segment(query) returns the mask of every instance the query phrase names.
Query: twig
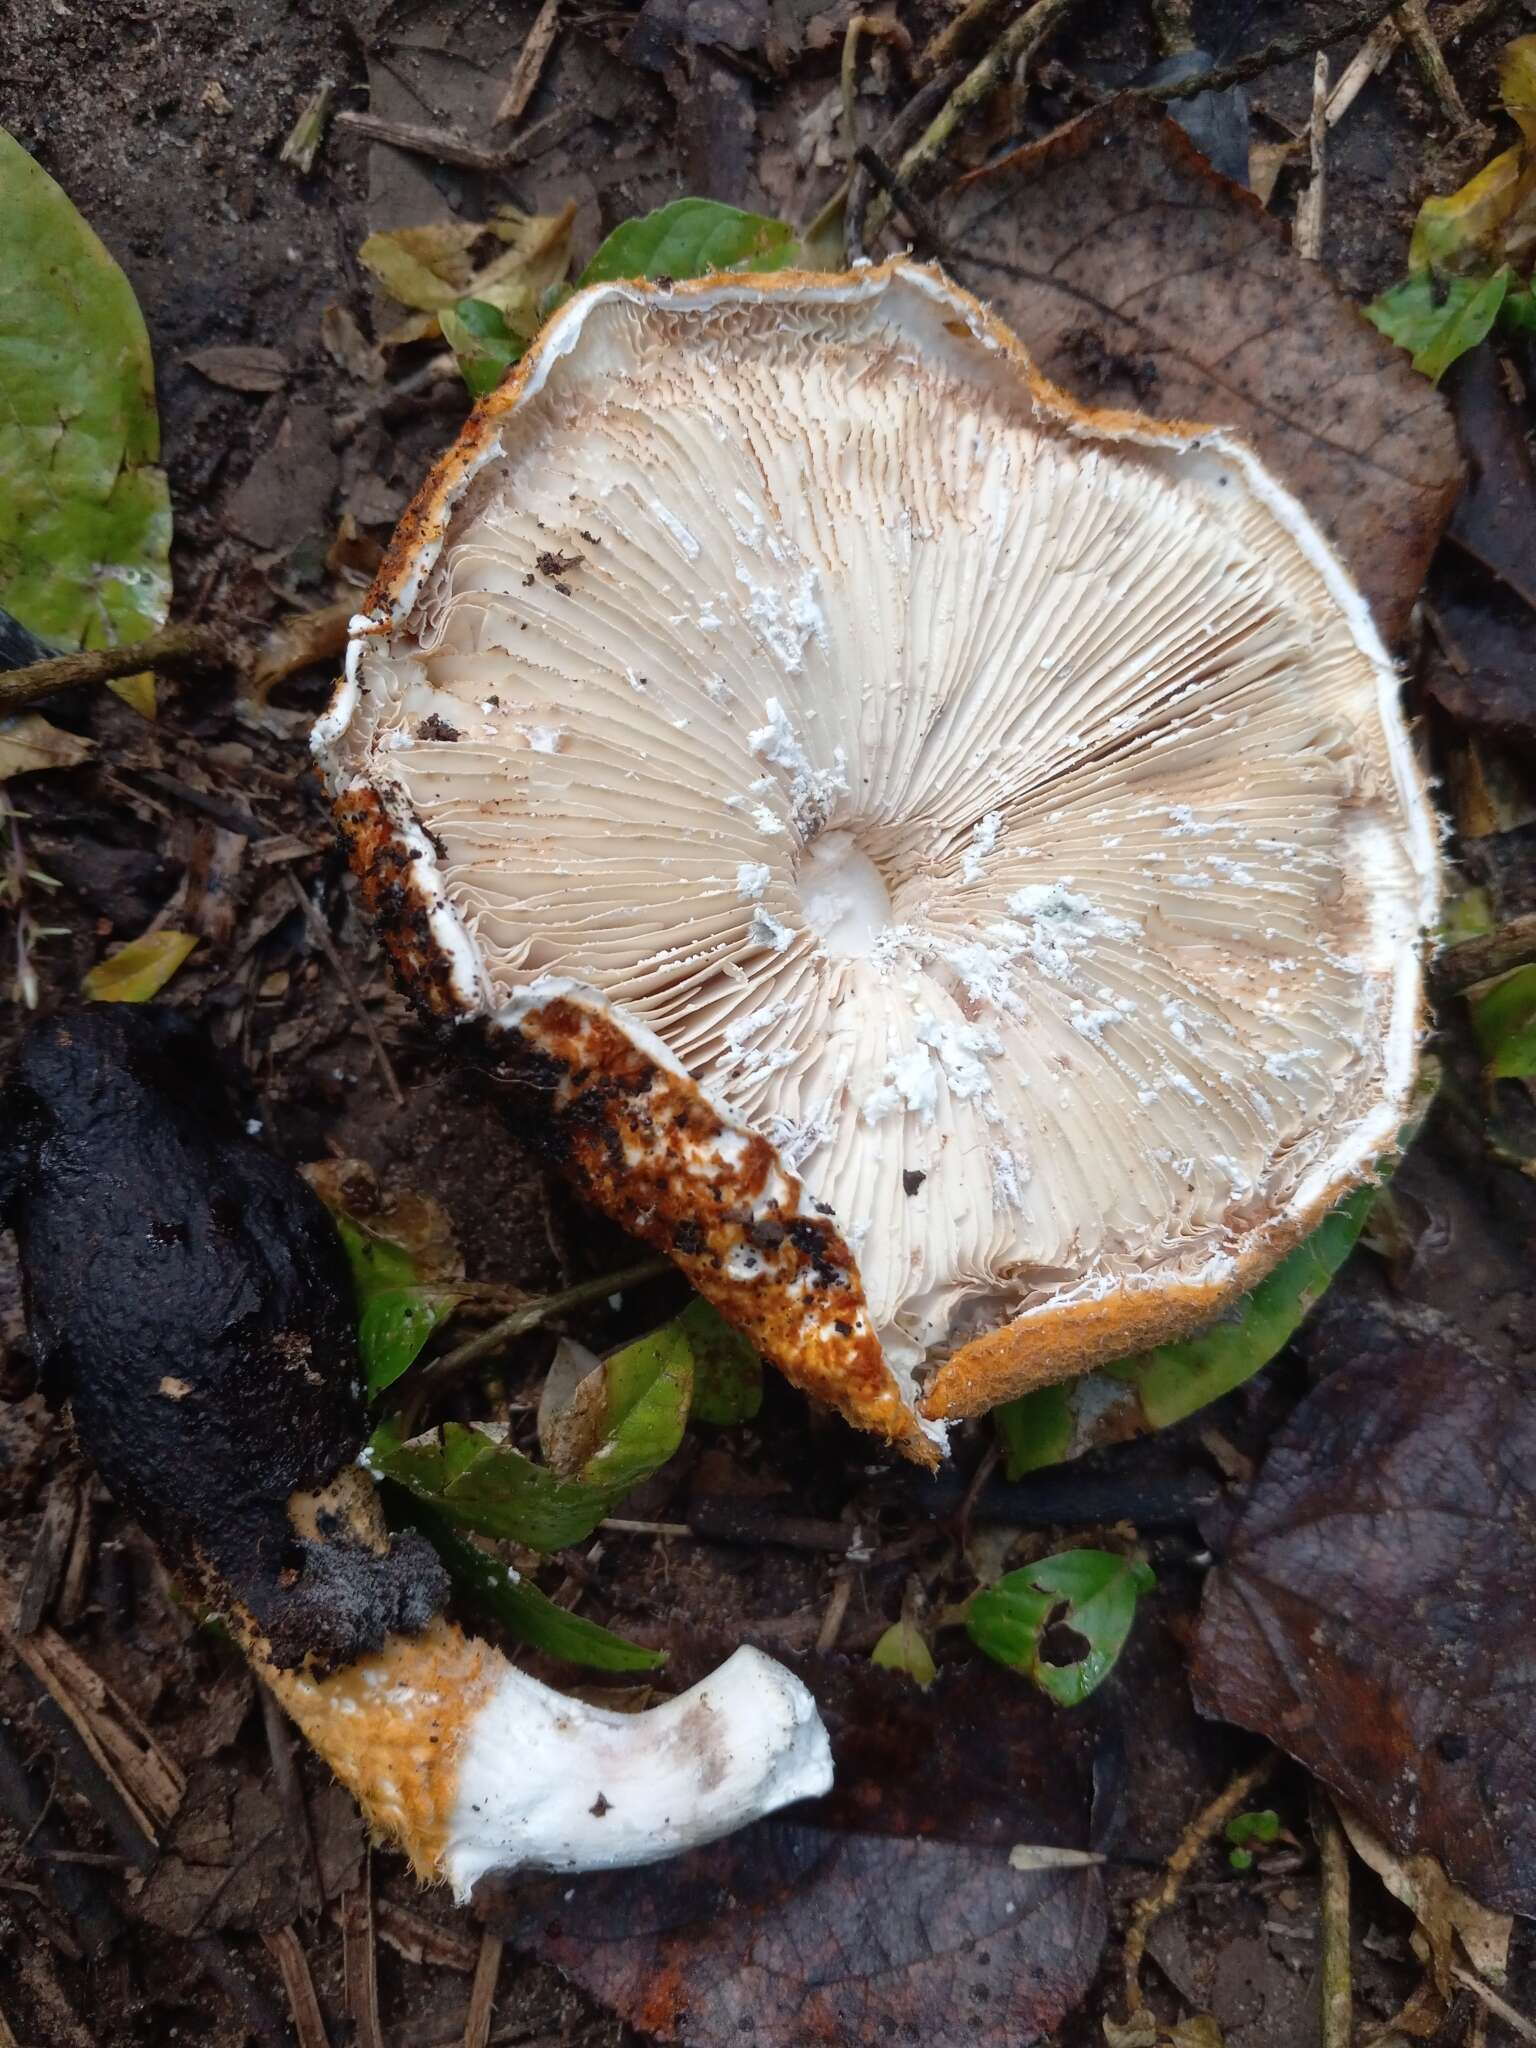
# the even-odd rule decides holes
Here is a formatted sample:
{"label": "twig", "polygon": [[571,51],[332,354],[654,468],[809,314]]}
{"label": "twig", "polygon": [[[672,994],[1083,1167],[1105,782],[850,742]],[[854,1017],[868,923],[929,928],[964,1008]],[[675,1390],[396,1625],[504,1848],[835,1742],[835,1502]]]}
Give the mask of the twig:
{"label": "twig", "polygon": [[41,1524],[34,1542],[11,1624],[18,1635],[27,1637],[35,1633],[53,1604],[64,1571],[79,1510],[81,1489],[77,1475],[71,1473],[57,1477],[49,1489]]}
{"label": "twig", "polygon": [[1369,81],[1384,70],[1400,46],[1401,40],[1395,21],[1389,17],[1376,26],[1340,74],[1330,93],[1326,115],[1329,126],[1335,125],[1349,109]]}
{"label": "twig", "polygon": [[945,254],[945,245],[936,223],[921,203],[875,151],[866,145],[855,151],[855,160],[890,199],[895,209],[905,217],[913,232],[913,240],[933,255],[941,257]]}
{"label": "twig", "polygon": [[[965,76],[964,64],[954,64],[930,80],[901,111],[879,139],[878,157],[884,168],[899,151],[905,151],[909,143],[939,111]],[[865,257],[864,226],[875,184],[871,172],[861,164],[856,164],[848,182],[844,215],[844,238],[846,258],[850,264]]]}
{"label": "twig", "polygon": [[520,52],[505,93],[495,113],[493,126],[518,119],[525,110],[538,85],[559,30],[561,0],[544,0]]}
{"label": "twig", "polygon": [[1441,953],[1430,965],[1429,978],[1434,995],[1441,1000],[1463,993],[1479,983],[1536,960],[1536,912],[1514,918],[1490,932],[1463,941]]}
{"label": "twig", "polygon": [[815,1647],[818,1653],[829,1653],[835,1646],[847,1612],[852,1590],[852,1572],[845,1571],[838,1574],[815,1640]]}
{"label": "twig", "polygon": [[1329,65],[1326,55],[1319,51],[1315,60],[1309,134],[1311,177],[1297,204],[1292,243],[1297,254],[1305,260],[1316,261],[1321,258],[1325,199],[1325,166]]}
{"label": "twig", "polygon": [[1412,52],[1424,82],[1446,116],[1459,133],[1464,133],[1474,125],[1449,70],[1441,48],[1428,23],[1424,0],[1405,0],[1394,12],[1393,19],[1404,41]]}
{"label": "twig", "polygon": [[336,117],[336,124],[360,135],[436,161],[487,174],[501,173],[543,151],[584,122],[587,116],[578,99],[549,113],[498,148],[475,145],[446,130],[424,124],[394,121],[365,111],[344,111]]}
{"label": "twig", "polygon": [[968,0],[968,5],[935,35],[920,55],[914,68],[918,81],[927,81],[972,50],[1001,14],[1012,11],[1018,0]]}
{"label": "twig", "polygon": [[0,674],[0,716],[8,715],[54,693],[71,688],[101,684],[149,669],[183,673],[203,673],[242,669],[243,655],[223,634],[209,627],[178,623],[128,645],[59,655]]}
{"label": "twig", "polygon": [[479,1954],[472,1983],[464,2034],[464,2048],[487,2048],[504,1946],[502,1938],[486,1929],[482,1934]]}
{"label": "twig", "polygon": [[1536,2044],[1536,2027],[1505,2000],[1477,1974],[1459,1963],[1453,1963],[1451,1974],[1522,2041]]}
{"label": "twig", "polygon": [[1119,97],[1164,101],[1220,91],[1248,81],[1269,70],[1374,28],[1391,12],[1396,0],[1363,0],[1324,30],[1308,29],[1274,38],[1268,43],[1212,69],[1166,85],[1140,85],[1128,87]]}
{"label": "twig", "polygon": [[434,1360],[424,1370],[418,1385],[434,1387],[464,1368],[501,1350],[510,1340],[568,1310],[672,1271],[669,1261],[655,1257],[616,1272],[580,1281],[565,1289],[531,1300],[468,1340]]}
{"label": "twig", "polygon": [[1351,1966],[1349,1850],[1341,1827],[1324,1794],[1314,1786],[1311,1801],[1311,1822],[1320,1857],[1320,1908],[1321,2048],[1352,2048],[1353,2024]]}
{"label": "twig", "polygon": [[284,878],[305,919],[308,929],[333,971],[356,1015],[373,1053],[389,1092],[397,1105],[403,1108],[405,1099],[392,1063],[378,1031],[362,1000],[361,994],[341,958],[323,917],[303,886],[290,871]]}
{"label": "twig", "polygon": [[1272,1750],[1230,1782],[1224,1791],[1195,1817],[1168,1860],[1161,1883],[1134,1906],[1124,1945],[1123,1962],[1127,2015],[1140,2013],[1145,2003],[1140,1981],[1140,1971],[1151,1926],[1177,1901],[1187,1875],[1201,1851],[1247,1803],[1278,1766],[1279,1753]]}
{"label": "twig", "polygon": [[622,1518],[605,1518],[598,1526],[603,1532],[640,1535],[691,1538],[696,1534],[690,1524],[682,1523]]}
{"label": "twig", "polygon": [[307,1958],[293,1926],[289,1924],[272,1933],[263,1934],[263,1942],[278,1964],[300,2048],[330,2048]]}
{"label": "twig", "polygon": [[[902,182],[921,191],[924,176],[937,164],[955,130],[1019,69],[1023,68],[1040,44],[1055,31],[1074,5],[1076,0],[1033,0],[1033,4],[1003,31],[987,54],[965,75],[914,146],[899,160],[894,173]],[[890,200],[883,195],[869,209],[868,238],[873,240],[882,230],[891,212]]]}
{"label": "twig", "polygon": [[378,2005],[377,1964],[372,1901],[372,1850],[365,1846],[358,1883],[346,1892],[341,1903],[344,1968],[345,2005],[356,2031],[356,2048],[384,2048]]}

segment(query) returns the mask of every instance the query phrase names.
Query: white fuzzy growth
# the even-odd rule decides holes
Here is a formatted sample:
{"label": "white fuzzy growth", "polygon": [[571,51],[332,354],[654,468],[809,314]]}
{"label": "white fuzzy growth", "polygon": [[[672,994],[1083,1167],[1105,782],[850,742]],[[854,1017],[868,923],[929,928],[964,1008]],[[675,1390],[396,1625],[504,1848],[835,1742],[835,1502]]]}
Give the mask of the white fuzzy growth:
{"label": "white fuzzy growth", "polygon": [[985,858],[997,847],[1002,823],[1000,813],[993,811],[985,814],[973,829],[970,842],[962,858],[962,880],[967,884],[979,882],[983,877],[985,870]]}
{"label": "white fuzzy growth", "polygon": [[738,896],[745,902],[756,902],[760,901],[771,879],[771,870],[768,864],[745,862],[737,865],[736,884]]}
{"label": "white fuzzy growth", "polygon": [[560,1694],[510,1666],[469,1727],[461,1754],[457,1792],[440,1867],[461,1903],[485,1873],[526,1868],[574,1872],[649,1864],[713,1841],[787,1804],[827,1792],[833,1777],[829,1742],[813,1697],[796,1677],[757,1649],[743,1647],[702,1683],[660,1706],[632,1715],[596,1708]]}

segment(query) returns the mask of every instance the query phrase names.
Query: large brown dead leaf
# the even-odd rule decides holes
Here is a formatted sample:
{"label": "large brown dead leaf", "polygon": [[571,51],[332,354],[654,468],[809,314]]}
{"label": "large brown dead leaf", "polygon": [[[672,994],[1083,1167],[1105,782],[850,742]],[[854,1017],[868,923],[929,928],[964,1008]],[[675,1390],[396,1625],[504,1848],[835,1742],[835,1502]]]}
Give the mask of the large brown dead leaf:
{"label": "large brown dead leaf", "polygon": [[1202,1605],[1191,1681],[1201,1710],[1263,1733],[1351,1803],[1402,1854],[1430,1854],[1475,1898],[1506,1913],[1536,1913],[1536,1693],[1529,1680],[1529,1646],[1536,1637],[1536,1418],[1529,1378],[1442,1342],[1362,1357],[1326,1378],[1278,1435]]}
{"label": "large brown dead leaf", "polygon": [[893,1674],[827,1657],[802,1664],[827,1716],[839,1772],[834,1796],[686,1857],[648,1870],[483,1886],[475,1901],[502,1933],[560,1969],[641,2031],[694,2048],[803,2048],[812,2041],[861,2048],[920,2039],[926,2048],[1024,2048],[1050,2031],[1088,1992],[1104,1945],[1107,1921],[1097,1868],[1011,1869],[1008,1850],[1017,1843],[1082,1848],[1088,1835],[1091,1722],[1061,1715],[1012,1675],[974,1661],[946,1671],[926,1694]]}
{"label": "large brown dead leaf", "polygon": [[948,265],[966,285],[994,302],[1046,373],[1085,403],[1239,428],[1318,520],[1352,568],[1388,638],[1401,632],[1460,484],[1457,446],[1448,408],[1405,356],[1373,330],[1319,267],[1294,255],[1283,228],[1246,192],[1216,174],[1172,121],[1142,107],[1110,105],[960,183],[943,220]]}

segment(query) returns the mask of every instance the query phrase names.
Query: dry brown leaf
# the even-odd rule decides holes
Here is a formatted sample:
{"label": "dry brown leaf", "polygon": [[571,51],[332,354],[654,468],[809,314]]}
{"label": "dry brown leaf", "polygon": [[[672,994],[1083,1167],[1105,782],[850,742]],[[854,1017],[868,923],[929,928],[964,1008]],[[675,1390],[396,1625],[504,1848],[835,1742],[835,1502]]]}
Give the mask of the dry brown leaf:
{"label": "dry brown leaf", "polygon": [[963,282],[994,302],[1047,373],[1085,403],[1237,427],[1304,503],[1350,564],[1388,637],[1401,633],[1461,481],[1454,430],[1445,402],[1315,266],[1303,263],[1253,197],[1218,177],[1172,122],[1141,107],[1110,105],[966,179],[956,188],[943,222],[949,265]]}
{"label": "dry brown leaf", "polygon": [[281,352],[271,347],[235,344],[212,346],[189,354],[185,360],[207,380],[225,388],[248,393],[268,393],[281,389],[287,381],[289,366]]}
{"label": "dry brown leaf", "polygon": [[89,757],[93,750],[94,742],[57,728],[39,714],[28,712],[0,722],[0,783],[15,775],[76,766]]}
{"label": "dry brown leaf", "polygon": [[1497,1986],[1504,1983],[1513,1928],[1513,1916],[1488,1909],[1452,1883],[1437,1860],[1427,1854],[1400,1858],[1367,1822],[1342,1802],[1335,1802],[1342,1826],[1356,1854],[1380,1878],[1390,1893],[1413,1912],[1428,1946],[1430,1961],[1442,1997],[1450,1998],[1454,1988],[1452,1972],[1455,1961],[1453,1937],[1458,1938],[1471,1965],[1481,1978]]}

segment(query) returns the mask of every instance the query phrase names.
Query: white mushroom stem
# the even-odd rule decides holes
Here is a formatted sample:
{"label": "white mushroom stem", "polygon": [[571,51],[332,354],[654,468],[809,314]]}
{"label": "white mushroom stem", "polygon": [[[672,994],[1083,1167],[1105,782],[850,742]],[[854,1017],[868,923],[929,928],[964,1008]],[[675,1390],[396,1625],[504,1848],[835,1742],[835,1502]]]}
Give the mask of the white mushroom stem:
{"label": "white mushroom stem", "polygon": [[795,1800],[823,1794],[833,1781],[829,1743],[812,1695],[794,1675],[758,1650],[742,1647],[705,1681],[661,1705],[637,1714],[613,1713],[559,1693],[512,1666],[496,1649],[439,1619],[418,1636],[390,1636],[377,1654],[326,1678],[276,1670],[255,1654],[256,1667],[378,1831],[398,1843],[424,1880],[446,1880],[462,1902],[486,1873],[530,1869],[575,1872],[648,1863],[708,1843]]}

